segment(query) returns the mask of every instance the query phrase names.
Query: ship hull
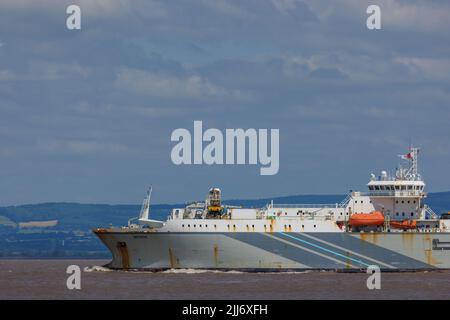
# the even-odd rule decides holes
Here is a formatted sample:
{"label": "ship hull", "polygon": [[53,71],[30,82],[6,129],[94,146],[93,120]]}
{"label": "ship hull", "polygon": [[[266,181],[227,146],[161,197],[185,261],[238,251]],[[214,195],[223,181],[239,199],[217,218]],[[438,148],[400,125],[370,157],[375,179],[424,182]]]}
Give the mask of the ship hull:
{"label": "ship hull", "polygon": [[388,233],[367,233],[321,232],[307,233],[283,232],[264,233],[252,232],[229,232],[223,233],[119,231],[110,231],[103,229],[94,231],[112,253],[112,260],[107,266],[114,269],[155,270],[178,268],[262,271],[313,270],[334,270],[338,271],[363,270],[370,266],[378,266],[381,270],[396,271],[443,269],[450,269],[450,233],[414,233],[410,232]]}

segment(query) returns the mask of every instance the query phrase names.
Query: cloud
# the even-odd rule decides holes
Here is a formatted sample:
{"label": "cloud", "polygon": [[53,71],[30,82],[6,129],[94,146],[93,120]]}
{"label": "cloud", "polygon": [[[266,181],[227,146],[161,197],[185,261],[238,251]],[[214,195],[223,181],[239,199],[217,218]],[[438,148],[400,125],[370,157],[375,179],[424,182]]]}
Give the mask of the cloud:
{"label": "cloud", "polygon": [[[84,0],[79,3],[82,9],[82,31],[72,32],[65,28],[65,9],[71,1],[45,0],[41,1],[5,0],[0,3],[0,27],[3,31],[0,49],[0,151],[2,158],[0,192],[9,203],[63,199],[59,185],[66,185],[72,201],[97,198],[112,202],[133,202],[150,179],[161,190],[159,200],[174,202],[203,195],[206,185],[220,183],[229,196],[246,197],[261,196],[258,185],[264,185],[264,195],[300,193],[337,193],[359,183],[364,187],[366,173],[375,166],[388,164],[413,139],[426,151],[427,161],[435,165],[425,168],[435,189],[446,189],[448,178],[441,175],[450,159],[438,146],[448,146],[450,107],[450,64],[449,3],[445,1],[408,1],[380,0],[383,28],[380,32],[367,30],[365,22],[370,1],[346,0],[336,2],[320,0],[225,1],[190,0],[182,1],[128,1]],[[204,120],[205,127],[228,128],[280,128],[280,174],[263,181],[256,171],[239,168],[174,167],[170,161],[170,134],[174,128],[191,128],[193,120]],[[69,182],[87,172],[96,176],[85,187],[77,188]],[[24,184],[37,191],[26,194],[20,191]],[[120,191],[110,189],[114,180],[120,180]],[[340,167],[339,171],[329,166],[330,156]],[[182,183],[174,185],[173,181],[189,181],[189,187]]]}
{"label": "cloud", "polygon": [[198,99],[219,98],[244,99],[247,97],[238,90],[230,90],[212,83],[206,78],[196,75],[191,75],[178,77],[169,75],[164,75],[147,72],[140,70],[124,68],[119,71],[115,84],[117,88],[124,88],[140,94],[159,97],[169,98],[191,98]]}
{"label": "cloud", "polygon": [[424,77],[433,80],[450,80],[450,59],[421,58],[419,57],[398,57],[396,60],[397,63],[403,64],[408,67],[415,76],[420,78]]}

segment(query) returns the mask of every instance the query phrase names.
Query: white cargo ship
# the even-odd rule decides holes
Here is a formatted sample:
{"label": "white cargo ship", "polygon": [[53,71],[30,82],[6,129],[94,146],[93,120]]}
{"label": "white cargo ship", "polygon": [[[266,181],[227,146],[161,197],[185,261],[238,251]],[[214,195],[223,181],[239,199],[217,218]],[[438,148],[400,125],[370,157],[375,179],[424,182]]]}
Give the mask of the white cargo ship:
{"label": "white cargo ship", "polygon": [[409,152],[401,157],[409,164],[405,167],[399,167],[393,176],[383,170],[379,176],[371,175],[367,192],[351,192],[341,203],[329,204],[276,204],[272,202],[261,208],[246,208],[223,205],[221,198],[221,189],[211,187],[205,201],[188,204],[184,207],[172,209],[166,221],[150,219],[150,203],[151,189],[144,201],[138,223],[118,228],[100,228],[93,230],[112,253],[112,261],[106,266],[117,269],[156,270],[175,268],[190,268],[259,271],[320,269],[325,270],[361,270],[374,265],[383,270],[397,271],[402,270],[425,270],[450,268],[450,220],[448,215],[439,216],[423,202],[426,197],[425,184],[418,171],[418,148],[410,148]]}

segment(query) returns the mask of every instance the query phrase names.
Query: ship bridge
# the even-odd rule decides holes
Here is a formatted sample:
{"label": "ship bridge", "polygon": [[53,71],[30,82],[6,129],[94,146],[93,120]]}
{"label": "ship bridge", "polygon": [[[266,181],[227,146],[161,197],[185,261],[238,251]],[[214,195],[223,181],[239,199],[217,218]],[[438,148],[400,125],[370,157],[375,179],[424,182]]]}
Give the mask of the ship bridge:
{"label": "ship bridge", "polygon": [[425,184],[421,176],[418,172],[418,148],[411,148],[408,154],[399,156],[404,160],[407,160],[409,165],[405,167],[400,166],[396,169],[395,174],[391,175],[386,171],[382,171],[378,177],[372,174],[368,185],[368,192],[352,192],[352,198],[348,206],[349,210],[356,213],[378,211],[382,213],[388,220],[423,219],[427,216],[435,218],[436,214],[426,205],[422,201],[427,195],[425,191]]}
{"label": "ship bridge", "polygon": [[409,153],[400,156],[401,158],[409,161],[409,167],[407,168],[400,167],[396,169],[395,175],[389,175],[386,171],[382,171],[380,175],[377,177],[373,174],[371,175],[371,179],[367,185],[369,190],[369,191],[366,195],[374,197],[380,196],[384,197],[388,196],[397,197],[418,197],[422,198],[426,196],[425,191],[424,193],[425,184],[418,172],[418,157],[419,148],[411,148]]}

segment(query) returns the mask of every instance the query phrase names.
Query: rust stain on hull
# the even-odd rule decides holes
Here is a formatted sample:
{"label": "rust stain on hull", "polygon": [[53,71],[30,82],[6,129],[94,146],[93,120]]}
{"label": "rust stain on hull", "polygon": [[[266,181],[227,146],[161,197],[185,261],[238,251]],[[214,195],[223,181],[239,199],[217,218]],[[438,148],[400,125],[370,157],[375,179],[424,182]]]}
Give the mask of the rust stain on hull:
{"label": "rust stain on hull", "polygon": [[377,244],[379,240],[379,234],[377,233],[368,233],[362,232],[364,233],[360,233],[360,239],[374,244]]}
{"label": "rust stain on hull", "polygon": [[214,262],[216,267],[218,267],[218,256],[219,250],[217,244],[215,244],[213,249],[214,255]]}
{"label": "rust stain on hull", "polygon": [[118,242],[117,245],[118,250],[121,257],[122,264],[122,268],[127,269],[131,268],[130,267],[128,250],[127,245],[125,242]]}
{"label": "rust stain on hull", "polygon": [[170,268],[179,268],[179,261],[176,257],[172,249],[173,248],[169,248],[168,250],[169,254],[169,262]]}
{"label": "rust stain on hull", "polygon": [[425,249],[424,253],[425,253],[426,260],[428,264],[435,266],[440,263],[433,257],[433,254],[432,249]]}

